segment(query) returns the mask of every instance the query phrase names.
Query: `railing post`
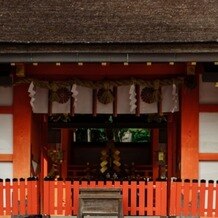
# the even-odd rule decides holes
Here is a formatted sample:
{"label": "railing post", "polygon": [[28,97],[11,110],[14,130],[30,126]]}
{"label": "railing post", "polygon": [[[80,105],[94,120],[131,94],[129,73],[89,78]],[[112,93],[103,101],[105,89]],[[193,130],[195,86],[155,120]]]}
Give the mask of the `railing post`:
{"label": "railing post", "polygon": [[33,178],[28,178],[27,181],[27,214],[31,215],[32,214],[38,214],[39,212],[39,206],[38,189],[38,180],[36,178],[32,177]]}
{"label": "railing post", "polygon": [[26,203],[25,188],[25,180],[24,178],[20,178],[19,181],[20,196],[19,205],[19,214],[23,214],[22,215],[26,214]]}
{"label": "railing post", "polygon": [[49,178],[45,178],[44,180],[44,184],[43,197],[43,204],[42,208],[43,214],[50,214],[50,180]]}
{"label": "railing post", "polygon": [[3,210],[3,179],[0,179],[0,216],[2,216],[4,211]]}
{"label": "railing post", "polygon": [[12,187],[13,191],[12,189],[12,214],[14,215],[18,215],[19,213],[19,206],[18,191],[18,187],[19,189],[18,184],[18,179],[14,178],[13,180]]}
{"label": "railing post", "polygon": [[168,196],[167,189],[168,189],[167,185],[171,183],[167,183],[167,181],[165,180],[156,180],[155,185],[156,185],[155,196],[155,215],[164,216],[167,214],[167,202]]}
{"label": "railing post", "polygon": [[65,180],[65,215],[67,216],[71,216],[72,214],[72,191],[71,180]]}
{"label": "railing post", "polygon": [[218,217],[218,199],[217,201],[218,197],[218,179],[216,182],[216,187],[215,192],[216,200],[215,213],[215,217]]}
{"label": "railing post", "polygon": [[11,204],[10,206],[11,200],[11,190],[10,179],[6,179],[5,182],[5,191],[6,195],[5,193],[6,201],[6,205],[5,212],[6,210],[6,215],[11,215]]}

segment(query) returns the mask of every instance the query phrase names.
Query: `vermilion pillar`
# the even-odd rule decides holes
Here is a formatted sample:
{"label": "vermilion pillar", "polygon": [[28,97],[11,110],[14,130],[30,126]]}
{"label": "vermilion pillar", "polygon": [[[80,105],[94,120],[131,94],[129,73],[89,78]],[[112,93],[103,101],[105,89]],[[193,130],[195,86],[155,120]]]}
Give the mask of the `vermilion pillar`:
{"label": "vermilion pillar", "polygon": [[22,85],[24,84],[20,85],[14,86],[13,113],[13,175],[16,179],[21,177],[25,178],[30,176],[30,166],[31,156],[30,152],[31,148],[31,121],[32,113],[30,103],[30,99],[28,95],[28,85]]}
{"label": "vermilion pillar", "polygon": [[[184,178],[198,178],[198,164],[199,166],[198,159],[199,136],[199,92],[198,85],[195,88],[191,89],[184,86],[181,91],[181,99],[180,103],[181,107],[180,109],[181,113],[181,166],[181,177]],[[196,76],[197,80],[196,78],[197,84],[198,82],[198,76]]]}

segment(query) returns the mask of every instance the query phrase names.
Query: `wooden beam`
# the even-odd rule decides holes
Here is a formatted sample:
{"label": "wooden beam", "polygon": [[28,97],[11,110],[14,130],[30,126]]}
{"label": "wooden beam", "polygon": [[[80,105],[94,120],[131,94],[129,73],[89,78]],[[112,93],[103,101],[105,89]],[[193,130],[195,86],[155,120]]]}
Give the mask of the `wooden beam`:
{"label": "wooden beam", "polygon": [[0,154],[0,162],[12,162],[13,160],[13,155],[11,154]]}
{"label": "wooden beam", "polygon": [[202,161],[218,161],[218,153],[199,153],[199,160]]}
{"label": "wooden beam", "polygon": [[218,112],[218,105],[216,104],[200,104],[199,107],[199,112]]}
{"label": "wooden beam", "polygon": [[135,86],[136,96],[137,101],[136,104],[137,106],[135,111],[136,115],[136,116],[140,116],[140,103],[141,99],[140,90],[140,86],[138,85]]}
{"label": "wooden beam", "polygon": [[0,106],[0,114],[12,114],[13,112],[13,107],[11,106]]}
{"label": "wooden beam", "polygon": [[113,94],[114,98],[113,105],[113,116],[116,117],[117,117],[117,102],[118,98],[117,91],[117,87],[113,87]]}

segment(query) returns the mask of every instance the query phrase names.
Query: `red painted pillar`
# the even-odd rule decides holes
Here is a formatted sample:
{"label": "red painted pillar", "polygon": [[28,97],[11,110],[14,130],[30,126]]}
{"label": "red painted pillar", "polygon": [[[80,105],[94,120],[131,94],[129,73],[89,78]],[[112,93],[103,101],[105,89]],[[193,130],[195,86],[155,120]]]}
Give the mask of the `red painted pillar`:
{"label": "red painted pillar", "polygon": [[187,178],[191,179],[194,178],[198,178],[198,164],[199,166],[198,159],[199,136],[199,95],[198,80],[198,76],[196,76],[197,86],[193,89],[185,87],[185,84],[183,87],[181,91],[181,99],[180,103],[181,109],[180,107],[181,115],[181,177],[183,178]]}
{"label": "red painted pillar", "polygon": [[21,84],[23,85],[18,85],[14,87],[13,108],[13,164],[13,175],[16,179],[21,177],[26,178],[30,176],[30,170],[31,170],[30,166],[31,156],[30,152],[31,148],[31,124],[32,112],[30,104],[30,99],[28,95],[28,85],[25,85]]}
{"label": "red painted pillar", "polygon": [[63,153],[63,160],[61,170],[62,171],[61,174],[62,178],[67,178],[68,174],[67,176],[68,160],[68,155],[70,140],[71,136],[70,135],[70,129],[61,129],[61,141]]}
{"label": "red painted pillar", "polygon": [[152,158],[153,156],[152,160],[153,176],[153,178],[154,180],[158,178],[159,176],[159,170],[158,157],[157,159],[159,148],[159,129],[153,129],[152,132],[152,155],[153,153]]}

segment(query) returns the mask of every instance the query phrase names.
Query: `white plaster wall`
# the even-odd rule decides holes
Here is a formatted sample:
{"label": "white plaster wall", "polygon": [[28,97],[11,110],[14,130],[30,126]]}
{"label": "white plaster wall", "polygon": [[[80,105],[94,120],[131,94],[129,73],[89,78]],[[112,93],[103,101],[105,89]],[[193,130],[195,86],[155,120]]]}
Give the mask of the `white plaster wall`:
{"label": "white plaster wall", "polygon": [[218,113],[200,113],[199,116],[199,149],[200,153],[218,153]]}
{"label": "white plaster wall", "polygon": [[11,87],[6,87],[0,86],[0,106],[11,106],[13,102],[13,88]]}
{"label": "white plaster wall", "polygon": [[0,114],[0,154],[12,154],[13,152],[13,115],[9,114]]}

